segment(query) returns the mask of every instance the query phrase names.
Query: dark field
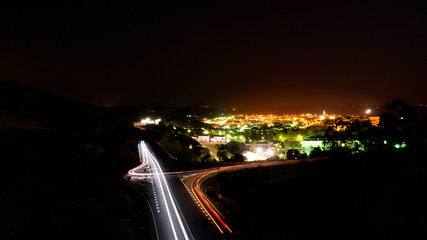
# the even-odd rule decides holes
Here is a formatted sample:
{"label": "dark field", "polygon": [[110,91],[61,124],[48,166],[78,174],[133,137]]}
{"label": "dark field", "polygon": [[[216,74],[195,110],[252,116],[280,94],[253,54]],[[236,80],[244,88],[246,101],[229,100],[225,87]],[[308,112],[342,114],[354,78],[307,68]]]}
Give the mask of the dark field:
{"label": "dark field", "polygon": [[309,239],[321,237],[327,239],[355,239],[375,237],[379,239],[412,239],[416,236],[424,236],[427,232],[427,187],[427,165],[423,156],[402,151],[388,154],[372,154],[346,159],[332,159],[271,167],[262,167],[227,173],[222,173],[206,182],[209,195],[218,202],[232,224],[247,239]]}
{"label": "dark field", "polygon": [[1,239],[21,239],[25,237],[40,237],[44,239],[148,239],[148,207],[145,202],[128,189],[118,178],[111,178],[110,169],[87,159],[95,156],[85,151],[80,141],[70,136],[51,132],[47,130],[21,129],[1,130],[0,147],[2,177],[0,194],[1,224],[2,228]]}

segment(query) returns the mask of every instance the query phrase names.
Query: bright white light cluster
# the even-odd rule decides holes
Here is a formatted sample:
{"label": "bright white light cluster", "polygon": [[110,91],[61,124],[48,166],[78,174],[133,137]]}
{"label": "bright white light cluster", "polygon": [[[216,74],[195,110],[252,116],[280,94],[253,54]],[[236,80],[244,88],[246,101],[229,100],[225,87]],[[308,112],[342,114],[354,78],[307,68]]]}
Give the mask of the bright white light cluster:
{"label": "bright white light cluster", "polygon": [[158,125],[161,120],[160,118],[152,120],[151,118],[144,118],[146,119],[142,119],[140,122],[140,124],[144,125],[153,124]]}
{"label": "bright white light cluster", "polygon": [[264,150],[264,149],[260,147],[256,147],[256,152],[252,152],[248,151],[243,154],[247,159],[247,161],[265,160],[269,157],[273,156],[275,153],[276,152],[272,149],[268,149]]}
{"label": "bright white light cluster", "polygon": [[247,161],[266,160],[268,157],[262,155],[258,153],[254,153],[249,151],[245,153],[244,154],[244,155],[247,159]]}

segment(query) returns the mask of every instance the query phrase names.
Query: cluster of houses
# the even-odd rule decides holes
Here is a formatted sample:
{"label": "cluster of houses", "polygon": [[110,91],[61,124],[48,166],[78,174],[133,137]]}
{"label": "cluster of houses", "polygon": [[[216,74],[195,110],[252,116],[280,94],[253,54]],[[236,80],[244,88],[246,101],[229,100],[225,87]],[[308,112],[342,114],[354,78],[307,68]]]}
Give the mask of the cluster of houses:
{"label": "cluster of houses", "polygon": [[230,141],[231,140],[227,139],[223,136],[215,136],[202,135],[198,136],[194,136],[193,138],[199,142],[211,142],[222,143],[226,143]]}
{"label": "cluster of houses", "polygon": [[[299,150],[308,154],[309,154],[312,149],[316,147],[324,148],[324,143],[322,138],[310,138],[305,140],[299,141],[300,145],[296,147],[295,148]],[[270,150],[274,152],[276,151],[276,143],[270,142],[259,142],[254,145],[247,143],[245,144],[245,148],[248,152],[251,146],[255,148],[259,155],[261,153],[266,153],[270,151]],[[228,139],[224,136],[218,136],[198,135],[200,136],[194,135],[193,138],[194,139],[199,142],[223,143],[227,143],[231,141]]]}

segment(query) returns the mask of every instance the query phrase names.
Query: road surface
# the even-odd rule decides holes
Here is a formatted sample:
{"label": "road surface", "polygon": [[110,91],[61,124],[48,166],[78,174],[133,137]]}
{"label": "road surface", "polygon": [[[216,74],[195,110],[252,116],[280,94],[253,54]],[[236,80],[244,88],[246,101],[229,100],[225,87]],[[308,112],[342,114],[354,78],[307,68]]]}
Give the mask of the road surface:
{"label": "road surface", "polygon": [[151,206],[154,217],[154,227],[156,230],[155,238],[162,240],[165,239],[205,240],[216,239],[241,239],[240,235],[231,225],[220,210],[206,194],[203,190],[203,182],[207,179],[215,176],[218,172],[223,171],[237,170],[261,165],[268,166],[293,163],[281,161],[245,164],[199,170],[195,170],[178,172],[165,172],[161,162],[156,157],[145,142],[141,141],[138,146],[141,162],[139,166],[129,171],[130,182],[137,186],[140,191],[144,193]]}
{"label": "road surface", "polygon": [[141,165],[129,171],[129,176],[133,176],[130,180],[139,190],[143,192],[153,209],[154,223],[156,231],[155,238],[162,240],[165,239],[183,239],[187,240],[198,239],[223,239],[219,233],[212,227],[209,221],[194,203],[178,176],[175,174],[164,173],[161,164],[150,150],[144,142],[140,142],[138,147],[140,151]]}

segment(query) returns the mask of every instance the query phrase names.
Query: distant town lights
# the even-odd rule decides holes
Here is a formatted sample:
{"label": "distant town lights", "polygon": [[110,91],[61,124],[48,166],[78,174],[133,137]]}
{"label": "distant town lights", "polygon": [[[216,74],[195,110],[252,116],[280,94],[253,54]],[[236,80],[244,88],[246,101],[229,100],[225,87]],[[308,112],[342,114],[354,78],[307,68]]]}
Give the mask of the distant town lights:
{"label": "distant town lights", "polygon": [[158,125],[161,120],[160,118],[154,120],[150,120],[152,119],[148,117],[148,118],[143,119],[139,122],[144,125],[153,124]]}

